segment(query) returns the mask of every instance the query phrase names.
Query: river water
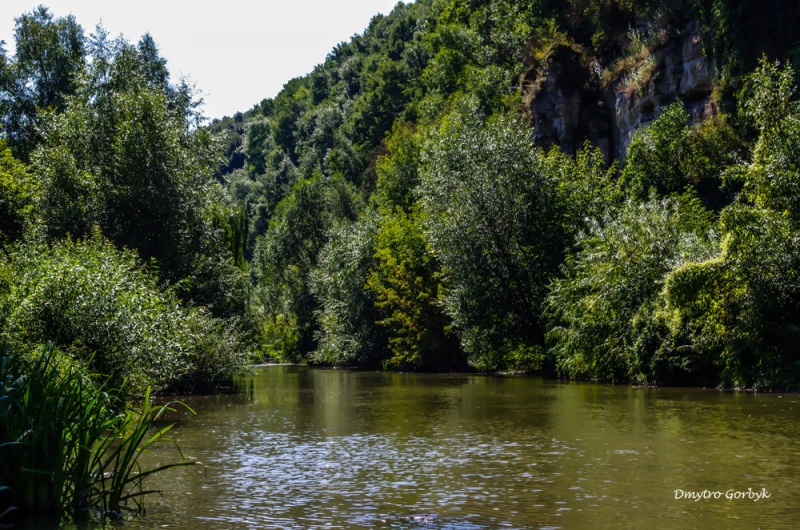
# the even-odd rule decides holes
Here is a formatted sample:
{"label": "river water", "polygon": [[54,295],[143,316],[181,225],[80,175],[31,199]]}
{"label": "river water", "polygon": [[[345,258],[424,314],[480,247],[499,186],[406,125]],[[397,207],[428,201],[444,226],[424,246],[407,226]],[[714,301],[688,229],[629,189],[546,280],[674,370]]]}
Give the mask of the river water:
{"label": "river water", "polygon": [[[198,413],[176,412],[172,436],[187,456],[205,464],[163,472],[148,485],[164,489],[164,497],[148,496],[147,514],[124,523],[123,528],[247,529],[254,528],[643,528],[800,528],[800,395],[731,393],[698,389],[646,389],[587,383],[566,383],[521,376],[403,374],[312,369],[296,366],[264,367],[242,381],[242,395],[198,397],[186,401]],[[165,445],[147,458],[167,462],[175,458],[175,450]],[[696,501],[686,497],[705,490],[710,497]]]}

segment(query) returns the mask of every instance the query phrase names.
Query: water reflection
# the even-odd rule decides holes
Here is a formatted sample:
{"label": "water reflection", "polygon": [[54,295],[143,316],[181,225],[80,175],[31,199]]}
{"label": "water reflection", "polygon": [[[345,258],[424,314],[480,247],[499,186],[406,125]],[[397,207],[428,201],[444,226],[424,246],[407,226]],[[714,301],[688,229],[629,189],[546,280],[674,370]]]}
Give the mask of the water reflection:
{"label": "water reflection", "polygon": [[[592,384],[567,384],[515,376],[418,375],[320,370],[281,366],[264,368],[243,382],[242,396],[215,396],[190,400],[198,415],[177,414],[174,437],[186,454],[208,465],[207,477],[199,468],[186,468],[157,477],[166,494],[160,507],[151,502],[147,517],[126,523],[130,527],[213,528],[632,528],[654,523],[662,527],[797,527],[800,488],[794,478],[800,459],[797,396],[735,394],[686,389],[642,389]],[[674,490],[724,492],[730,489],[767,489],[773,496],[758,502],[720,499],[695,501],[674,499]],[[168,459],[168,454],[150,454],[149,459]]]}

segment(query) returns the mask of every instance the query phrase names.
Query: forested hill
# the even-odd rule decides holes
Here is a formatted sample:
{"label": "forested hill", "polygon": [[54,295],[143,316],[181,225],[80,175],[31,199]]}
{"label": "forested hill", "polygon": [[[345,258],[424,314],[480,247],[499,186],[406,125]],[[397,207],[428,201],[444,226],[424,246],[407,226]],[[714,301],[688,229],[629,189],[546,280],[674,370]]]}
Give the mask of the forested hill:
{"label": "forested hill", "polygon": [[[791,62],[800,56],[800,10],[789,1],[419,0],[374,18],[363,34],[337,46],[309,75],[288,81],[280,93],[245,112],[197,127],[200,117],[190,87],[170,82],[166,65],[149,36],[135,45],[99,34],[86,38],[75,21],[35,12],[16,21],[37,28],[52,52],[36,60],[37,48],[17,45],[17,57],[0,54],[0,100],[6,156],[3,163],[4,333],[25,344],[53,340],[72,353],[133,369],[103,314],[88,310],[102,301],[128,321],[129,343],[142,345],[138,367],[154,361],[147,330],[157,330],[174,349],[150,379],[169,383],[168,368],[182,380],[216,379],[243,363],[242,344],[262,359],[345,366],[408,370],[519,370],[651,384],[685,384],[797,389],[800,384],[800,140],[800,109]],[[143,295],[138,303],[70,263],[87,262],[99,270],[115,258]],[[106,297],[89,304],[76,289],[48,303],[67,273]],[[54,263],[47,248],[65,257]]]}
{"label": "forested hill", "polygon": [[374,18],[364,33],[338,46],[309,75],[289,81],[278,96],[209,126],[225,138],[226,162],[219,175],[234,202],[245,205],[249,224],[247,255],[251,262],[263,352],[279,359],[337,365],[413,369],[547,370],[566,376],[665,384],[717,384],[742,387],[796,387],[800,381],[800,231],[800,189],[796,79],[789,63],[800,51],[800,15],[794,3],[720,0],[669,2],[419,0]]}

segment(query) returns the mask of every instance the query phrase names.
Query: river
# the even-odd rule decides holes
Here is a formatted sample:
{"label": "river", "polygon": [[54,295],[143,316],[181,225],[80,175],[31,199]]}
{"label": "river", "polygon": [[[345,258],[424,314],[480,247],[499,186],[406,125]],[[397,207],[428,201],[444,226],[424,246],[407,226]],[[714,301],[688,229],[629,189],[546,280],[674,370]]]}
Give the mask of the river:
{"label": "river", "polygon": [[[800,528],[800,399],[799,395],[735,393],[698,389],[654,389],[587,383],[566,383],[525,376],[405,374],[313,369],[296,366],[263,367],[242,381],[243,394],[188,398],[197,415],[177,411],[172,436],[187,456],[205,464],[163,472],[149,484],[164,489],[164,497],[148,496],[147,515],[126,521],[124,528],[246,529],[253,528],[643,528]],[[165,445],[147,458],[165,461],[176,458],[174,450]]]}

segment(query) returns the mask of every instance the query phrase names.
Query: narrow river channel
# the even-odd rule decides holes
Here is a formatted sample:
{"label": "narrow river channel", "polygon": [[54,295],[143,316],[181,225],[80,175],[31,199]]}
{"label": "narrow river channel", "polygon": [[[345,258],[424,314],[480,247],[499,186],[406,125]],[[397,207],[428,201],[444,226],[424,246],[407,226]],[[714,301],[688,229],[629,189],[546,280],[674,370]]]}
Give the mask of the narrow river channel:
{"label": "narrow river channel", "polygon": [[[243,381],[242,395],[189,398],[198,415],[173,414],[177,423],[172,436],[187,456],[206,464],[164,472],[149,485],[163,488],[165,497],[149,496],[146,516],[123,523],[124,528],[246,529],[265,528],[688,528],[800,528],[800,395],[732,393],[697,389],[646,389],[586,383],[563,383],[522,376],[400,374],[311,369],[297,366],[264,367]],[[165,461],[176,458],[174,450],[165,445],[147,458]],[[708,498],[687,498],[705,491]]]}

